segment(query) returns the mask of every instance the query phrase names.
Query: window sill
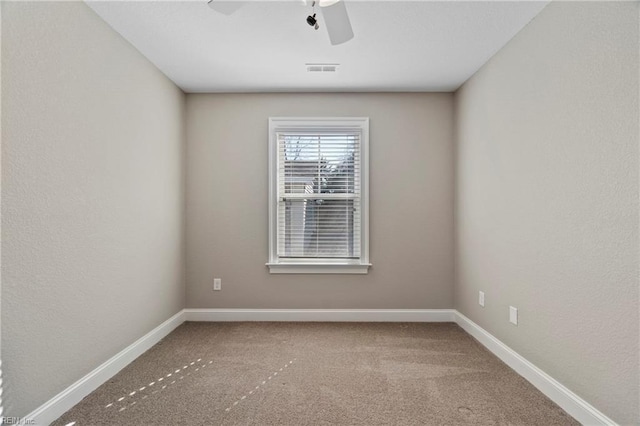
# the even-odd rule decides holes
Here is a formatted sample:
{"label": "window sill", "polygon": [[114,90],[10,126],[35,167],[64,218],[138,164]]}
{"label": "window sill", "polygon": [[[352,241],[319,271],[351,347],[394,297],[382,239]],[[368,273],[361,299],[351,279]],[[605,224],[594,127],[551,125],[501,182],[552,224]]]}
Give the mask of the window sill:
{"label": "window sill", "polygon": [[371,264],[330,264],[308,263],[289,263],[285,264],[281,263],[267,263],[266,266],[268,266],[270,274],[367,274]]}

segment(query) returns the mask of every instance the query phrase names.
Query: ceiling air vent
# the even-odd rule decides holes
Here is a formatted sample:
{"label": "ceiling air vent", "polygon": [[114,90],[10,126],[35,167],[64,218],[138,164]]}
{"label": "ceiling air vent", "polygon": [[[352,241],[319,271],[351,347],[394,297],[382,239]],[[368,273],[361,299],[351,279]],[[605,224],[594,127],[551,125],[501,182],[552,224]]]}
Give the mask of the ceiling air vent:
{"label": "ceiling air vent", "polygon": [[307,63],[306,66],[308,72],[319,73],[336,72],[339,64],[327,64]]}

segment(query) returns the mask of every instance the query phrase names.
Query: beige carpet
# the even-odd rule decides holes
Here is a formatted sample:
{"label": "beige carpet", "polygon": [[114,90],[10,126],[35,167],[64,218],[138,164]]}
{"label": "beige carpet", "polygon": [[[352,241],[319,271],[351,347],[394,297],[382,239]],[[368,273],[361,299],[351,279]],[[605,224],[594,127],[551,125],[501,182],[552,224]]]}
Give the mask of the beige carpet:
{"label": "beige carpet", "polygon": [[54,425],[142,425],[511,425],[573,425],[578,423],[493,355],[455,324],[445,323],[191,323],[184,324],[57,420]]}

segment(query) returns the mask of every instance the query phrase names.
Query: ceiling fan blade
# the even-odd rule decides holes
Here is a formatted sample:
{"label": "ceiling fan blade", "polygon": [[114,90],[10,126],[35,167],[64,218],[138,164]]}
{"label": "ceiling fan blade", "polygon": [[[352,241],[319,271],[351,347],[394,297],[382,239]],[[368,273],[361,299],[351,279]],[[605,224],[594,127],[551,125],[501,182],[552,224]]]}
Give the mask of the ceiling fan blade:
{"label": "ceiling fan blade", "polygon": [[245,2],[241,1],[227,0],[209,0],[208,3],[209,7],[216,11],[225,15],[231,15],[243,6]]}
{"label": "ceiling fan blade", "polygon": [[354,37],[353,31],[344,1],[333,1],[320,1],[319,5],[322,12],[324,25],[327,29],[331,44],[336,45],[344,43],[350,40]]}

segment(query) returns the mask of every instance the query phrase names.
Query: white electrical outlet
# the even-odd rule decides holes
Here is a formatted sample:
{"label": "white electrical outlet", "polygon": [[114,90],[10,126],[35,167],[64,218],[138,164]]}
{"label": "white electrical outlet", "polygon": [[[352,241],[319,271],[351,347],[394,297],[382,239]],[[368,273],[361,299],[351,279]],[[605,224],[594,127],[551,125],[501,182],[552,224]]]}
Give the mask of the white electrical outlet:
{"label": "white electrical outlet", "polygon": [[516,307],[510,306],[509,309],[509,321],[515,325],[519,324],[518,323],[518,311]]}
{"label": "white electrical outlet", "polygon": [[485,305],[485,293],[483,291],[479,291],[479,297],[478,302],[480,306],[484,307]]}
{"label": "white electrical outlet", "polygon": [[216,291],[220,291],[221,289],[221,279],[219,278],[215,278],[214,281],[213,290]]}

